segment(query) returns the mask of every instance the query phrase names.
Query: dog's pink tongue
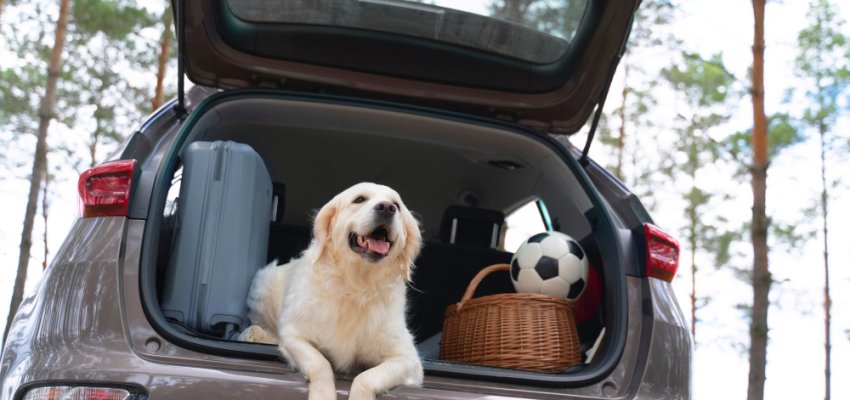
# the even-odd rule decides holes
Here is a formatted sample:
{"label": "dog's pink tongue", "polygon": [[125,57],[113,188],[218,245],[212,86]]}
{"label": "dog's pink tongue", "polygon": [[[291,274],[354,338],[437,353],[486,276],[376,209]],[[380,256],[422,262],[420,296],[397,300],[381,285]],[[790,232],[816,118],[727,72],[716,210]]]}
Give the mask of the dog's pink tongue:
{"label": "dog's pink tongue", "polygon": [[390,244],[389,242],[382,240],[378,240],[371,238],[366,239],[367,248],[372,251],[376,253],[382,254],[386,254],[389,252]]}

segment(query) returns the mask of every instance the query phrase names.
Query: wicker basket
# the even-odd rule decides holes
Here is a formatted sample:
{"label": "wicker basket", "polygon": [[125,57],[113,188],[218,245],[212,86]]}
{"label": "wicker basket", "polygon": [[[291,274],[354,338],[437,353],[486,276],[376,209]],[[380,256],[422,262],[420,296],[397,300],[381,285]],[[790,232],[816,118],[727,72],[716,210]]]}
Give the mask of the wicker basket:
{"label": "wicker basket", "polygon": [[496,271],[510,271],[510,266],[506,264],[494,264],[482,270],[474,277],[459,303],[446,308],[440,354],[442,360],[541,372],[559,372],[581,361],[578,337],[571,304],[564,299],[538,294],[506,293],[472,298],[479,283],[489,274]]}

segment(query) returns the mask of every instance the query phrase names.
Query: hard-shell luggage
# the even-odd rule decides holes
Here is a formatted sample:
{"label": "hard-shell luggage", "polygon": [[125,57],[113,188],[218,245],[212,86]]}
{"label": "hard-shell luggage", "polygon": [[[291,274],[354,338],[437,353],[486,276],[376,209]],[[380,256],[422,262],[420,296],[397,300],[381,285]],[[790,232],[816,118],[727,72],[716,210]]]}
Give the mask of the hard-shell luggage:
{"label": "hard-shell luggage", "polygon": [[163,289],[162,310],[166,318],[194,331],[225,338],[248,326],[246,297],[255,272],[266,263],[270,222],[272,218],[272,181],[263,160],[250,146],[229,141],[193,142],[182,152],[183,173],[177,207],[177,223],[171,255]]}

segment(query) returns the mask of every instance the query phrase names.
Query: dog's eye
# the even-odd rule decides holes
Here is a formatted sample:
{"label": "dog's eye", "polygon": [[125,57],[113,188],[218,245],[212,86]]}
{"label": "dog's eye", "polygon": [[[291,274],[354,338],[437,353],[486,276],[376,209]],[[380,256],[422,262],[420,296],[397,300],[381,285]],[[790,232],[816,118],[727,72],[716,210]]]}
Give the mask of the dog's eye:
{"label": "dog's eye", "polygon": [[353,201],[353,203],[362,203],[367,200],[366,199],[364,196],[357,196]]}
{"label": "dog's eye", "polygon": [[393,204],[395,205],[396,209],[399,209],[400,211],[401,208],[398,202],[394,202]]}

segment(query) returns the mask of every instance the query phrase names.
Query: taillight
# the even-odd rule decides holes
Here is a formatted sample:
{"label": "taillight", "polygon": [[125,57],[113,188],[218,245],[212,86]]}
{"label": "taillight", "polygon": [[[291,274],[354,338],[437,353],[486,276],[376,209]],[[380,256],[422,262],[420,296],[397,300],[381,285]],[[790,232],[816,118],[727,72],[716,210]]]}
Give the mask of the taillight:
{"label": "taillight", "polygon": [[136,160],[121,160],[103,164],[90,169],[82,173],[78,182],[78,188],[80,200],[80,213],[82,217],[117,216],[127,216],[137,164]]}
{"label": "taillight", "polygon": [[[44,386],[31,389],[26,393],[22,400],[115,400],[119,400],[130,399],[133,395],[127,390],[116,388],[88,387],[78,386]],[[140,398],[137,394],[134,398]]]}
{"label": "taillight", "polygon": [[676,239],[659,228],[649,223],[644,223],[644,229],[646,240],[646,252],[647,256],[646,265],[646,275],[669,282],[672,282],[678,268],[679,245]]}

